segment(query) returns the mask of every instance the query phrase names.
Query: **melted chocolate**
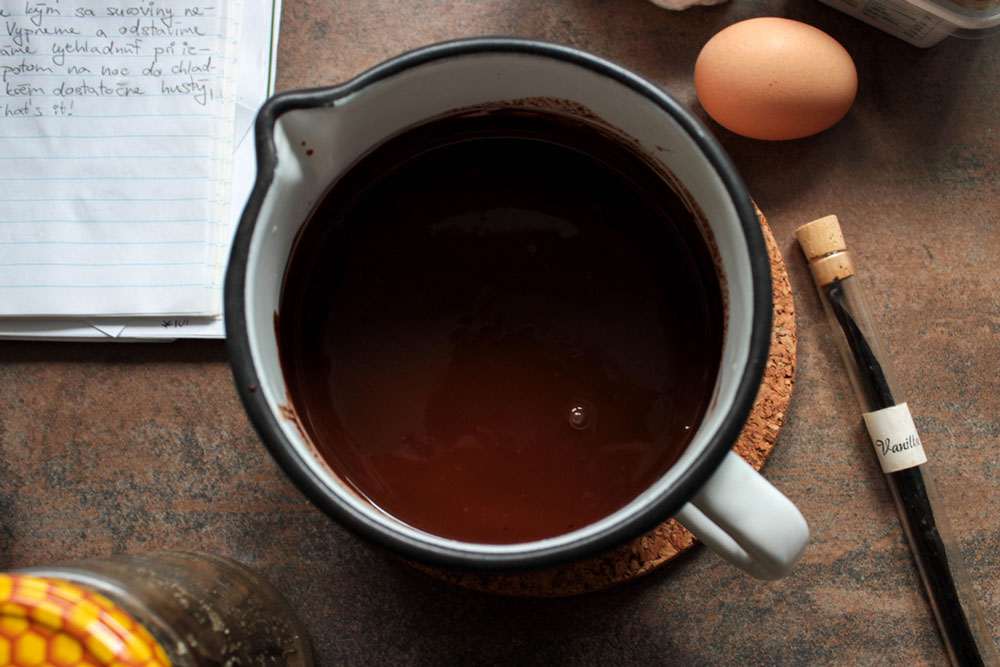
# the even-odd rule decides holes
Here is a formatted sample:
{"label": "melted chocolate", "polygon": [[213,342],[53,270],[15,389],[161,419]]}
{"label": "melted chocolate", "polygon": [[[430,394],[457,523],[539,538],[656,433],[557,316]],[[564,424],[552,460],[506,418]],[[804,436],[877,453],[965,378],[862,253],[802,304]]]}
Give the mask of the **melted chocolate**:
{"label": "melted chocolate", "polygon": [[639,154],[595,127],[552,114],[506,110],[450,116],[415,127],[373,149],[332,186],[299,235],[283,288],[278,325],[281,359],[292,403],[306,432],[332,469],[374,505],[411,526],[444,537],[483,543],[514,543],[555,536],[601,519],[628,503],[665,472],[685,449],[710,400],[719,364],[722,330],[721,292],[710,255],[693,220],[676,195]]}

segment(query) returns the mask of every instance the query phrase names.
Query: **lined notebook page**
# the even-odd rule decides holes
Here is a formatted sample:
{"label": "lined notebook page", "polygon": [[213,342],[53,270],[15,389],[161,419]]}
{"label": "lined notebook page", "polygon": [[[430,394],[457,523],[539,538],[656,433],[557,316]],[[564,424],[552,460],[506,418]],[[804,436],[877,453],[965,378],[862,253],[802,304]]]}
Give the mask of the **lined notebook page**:
{"label": "lined notebook page", "polygon": [[53,315],[74,316],[195,314],[210,315],[220,312],[219,285],[228,239],[226,228],[233,135],[234,93],[240,2],[169,0],[122,2],[70,0],[0,0],[0,107],[0,315]]}

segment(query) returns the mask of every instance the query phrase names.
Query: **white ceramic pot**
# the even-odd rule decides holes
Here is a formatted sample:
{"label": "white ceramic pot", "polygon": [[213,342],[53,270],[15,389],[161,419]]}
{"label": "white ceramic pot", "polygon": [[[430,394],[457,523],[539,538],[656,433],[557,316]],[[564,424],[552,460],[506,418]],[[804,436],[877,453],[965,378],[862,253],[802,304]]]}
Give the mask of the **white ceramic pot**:
{"label": "white ceramic pot", "polygon": [[[548,566],[600,553],[635,537],[673,515],[717,553],[759,578],[784,576],[802,553],[808,538],[807,524],[792,503],[731,451],[755,400],[769,351],[772,304],[769,263],[758,219],[741,179],[719,145],[691,113],[662,89],[623,67],[578,50],[535,41],[487,38],[443,43],[401,55],[339,86],[280,94],[264,104],[256,124],[258,178],[235,237],[225,287],[227,341],[237,386],[250,418],[276,460],[314,503],[357,533],[410,558],[443,566],[494,569]],[[672,468],[625,507],[601,520],[564,535],[523,544],[497,545],[460,542],[421,532],[386,515],[352,493],[312,449],[293,420],[283,416],[282,405],[288,400],[278,354],[275,320],[285,268],[296,235],[331,182],[371,147],[415,123],[464,107],[529,98],[552,98],[576,103],[635,140],[677,177],[714,238],[725,297],[726,334],[714,399],[691,444]],[[328,148],[306,158],[299,148],[302,142]]]}

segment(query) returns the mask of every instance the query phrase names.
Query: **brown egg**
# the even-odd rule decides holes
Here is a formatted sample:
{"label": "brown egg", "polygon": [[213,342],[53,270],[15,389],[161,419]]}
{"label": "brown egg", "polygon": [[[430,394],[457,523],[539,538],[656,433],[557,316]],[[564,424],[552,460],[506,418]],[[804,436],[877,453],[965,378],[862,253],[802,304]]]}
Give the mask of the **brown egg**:
{"label": "brown egg", "polygon": [[697,95],[705,111],[717,122],[731,131],[755,139],[780,140],[804,137],[829,128],[847,113],[857,93],[857,73],[851,56],[837,41],[819,29],[797,21],[774,17],[763,17],[743,21],[729,26],[712,37],[701,50],[695,65],[694,80]]}

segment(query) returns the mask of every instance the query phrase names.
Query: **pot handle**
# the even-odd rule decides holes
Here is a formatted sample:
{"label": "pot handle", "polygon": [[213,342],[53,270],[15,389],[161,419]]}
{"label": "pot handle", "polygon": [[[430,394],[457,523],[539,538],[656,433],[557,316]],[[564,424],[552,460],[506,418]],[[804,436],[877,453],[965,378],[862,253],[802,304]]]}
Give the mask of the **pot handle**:
{"label": "pot handle", "polygon": [[785,576],[803,553],[809,538],[808,527],[802,515],[792,502],[734,452],[730,451],[708,481],[698,492],[674,517],[710,548],[731,563],[757,578],[771,580]]}

